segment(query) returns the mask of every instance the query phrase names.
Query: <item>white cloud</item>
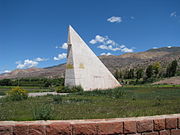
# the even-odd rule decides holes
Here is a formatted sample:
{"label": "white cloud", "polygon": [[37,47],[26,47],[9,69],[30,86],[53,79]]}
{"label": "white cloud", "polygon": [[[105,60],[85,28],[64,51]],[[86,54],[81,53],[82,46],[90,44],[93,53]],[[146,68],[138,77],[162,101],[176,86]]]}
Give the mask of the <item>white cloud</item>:
{"label": "white cloud", "polygon": [[96,41],[99,42],[103,42],[107,39],[105,37],[98,35],[96,35]]}
{"label": "white cloud", "polygon": [[112,23],[117,22],[117,23],[122,22],[122,17],[119,17],[113,16],[109,18],[106,20]]}
{"label": "white cloud", "polygon": [[130,19],[132,19],[132,20],[136,18],[133,16],[131,16]]}
{"label": "white cloud", "polygon": [[0,70],[0,74],[9,73],[12,71],[10,70]]}
{"label": "white cloud", "polygon": [[133,52],[133,49],[130,49],[128,48],[124,45],[120,45],[114,41],[110,39],[109,38],[108,36],[102,37],[104,36],[96,35],[95,39],[93,39],[89,42],[92,44],[101,44],[96,47],[101,49],[114,51],[129,52]]}
{"label": "white cloud", "polygon": [[38,62],[44,61],[47,61],[49,59],[43,58],[41,58],[39,57],[34,60]]}
{"label": "white cloud", "polygon": [[133,52],[133,49],[130,49],[126,47],[125,47],[121,49],[121,51],[126,53]]}
{"label": "white cloud", "polygon": [[67,43],[63,43],[61,46],[57,46],[54,48],[59,49],[57,48],[63,49],[67,49],[68,48],[68,44]]}
{"label": "white cloud", "polygon": [[172,12],[170,15],[170,17],[176,17],[176,15],[177,17],[176,12]]}
{"label": "white cloud", "polygon": [[36,67],[39,63],[40,62],[46,61],[49,59],[38,57],[33,60],[27,59],[22,62],[23,61],[16,61],[17,66],[15,67],[21,69],[25,68],[29,68]]}
{"label": "white cloud", "polygon": [[65,49],[69,48],[68,47],[68,44],[67,43],[63,43],[62,47],[60,48]]}
{"label": "white cloud", "polygon": [[21,69],[24,68],[30,68],[34,67],[38,65],[38,62],[36,61],[31,60],[28,59],[24,60],[23,64],[21,61],[17,61],[16,64],[17,64],[17,68]]}
{"label": "white cloud", "polygon": [[106,55],[107,56],[112,55],[112,54],[108,52],[109,53],[102,53],[99,55]]}
{"label": "white cloud", "polygon": [[116,43],[112,40],[108,39],[106,42],[106,44],[108,44],[115,45]]}
{"label": "white cloud", "polygon": [[173,46],[167,46],[167,48],[171,48]]}
{"label": "white cloud", "polygon": [[93,44],[100,43],[107,44],[116,45],[116,43],[112,40],[108,38],[110,37],[106,36],[105,37],[98,35],[96,35],[94,39],[90,40],[89,44],[90,43]]}
{"label": "white cloud", "polygon": [[96,35],[95,39],[92,39],[90,42],[91,44],[102,43],[106,40],[107,40],[107,37],[99,36],[101,35]]}
{"label": "white cloud", "polygon": [[10,73],[12,71],[8,70],[5,70],[4,73]]}
{"label": "white cloud", "polygon": [[94,39],[93,39],[88,43],[95,44],[98,42]]}
{"label": "white cloud", "polygon": [[63,54],[60,54],[56,57],[54,57],[54,60],[60,60],[66,58],[67,54],[65,53],[61,53]]}
{"label": "white cloud", "polygon": [[153,49],[157,49],[157,47],[153,47]]}
{"label": "white cloud", "polygon": [[108,46],[104,45],[99,45],[98,48],[103,49],[104,49],[108,50]]}

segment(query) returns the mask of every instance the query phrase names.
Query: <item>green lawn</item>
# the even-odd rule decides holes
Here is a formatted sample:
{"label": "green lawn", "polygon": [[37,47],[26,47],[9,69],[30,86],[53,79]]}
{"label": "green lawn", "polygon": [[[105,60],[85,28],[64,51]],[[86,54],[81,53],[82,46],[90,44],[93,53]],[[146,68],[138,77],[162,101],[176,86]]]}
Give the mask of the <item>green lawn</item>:
{"label": "green lawn", "polygon": [[175,87],[175,86],[171,87],[167,86],[159,87],[152,86],[154,87],[146,86],[148,87],[136,87],[130,86],[128,87],[124,87],[111,90],[100,91],[84,92],[76,93],[65,96],[61,96],[63,102],[57,103],[53,100],[54,96],[50,95],[48,96],[29,98],[27,100],[19,101],[7,101],[3,99],[0,99],[0,120],[35,120],[34,115],[38,113],[44,114],[51,115],[50,119],[64,120],[69,119],[88,119],[109,118],[124,117],[141,116],[154,115],[167,114],[180,113],[180,86]]}

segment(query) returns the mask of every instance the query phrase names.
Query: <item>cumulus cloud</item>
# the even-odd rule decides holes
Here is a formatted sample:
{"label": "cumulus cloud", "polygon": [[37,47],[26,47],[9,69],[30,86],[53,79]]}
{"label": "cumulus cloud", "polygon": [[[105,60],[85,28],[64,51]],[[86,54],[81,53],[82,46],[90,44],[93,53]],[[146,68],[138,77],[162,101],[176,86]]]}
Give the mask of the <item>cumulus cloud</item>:
{"label": "cumulus cloud", "polygon": [[99,42],[99,43],[103,43],[106,39],[107,41],[107,37],[103,37],[99,35],[96,35],[95,39],[93,39],[89,42],[92,44],[95,44]]}
{"label": "cumulus cloud", "polygon": [[38,62],[36,61],[31,60],[27,59],[25,60],[23,61],[25,62],[18,61],[16,62],[17,66],[17,68],[21,69],[26,68],[30,68],[34,67],[38,65]]}
{"label": "cumulus cloud", "polygon": [[65,53],[61,53],[63,54],[60,54],[56,57],[54,57],[54,60],[59,60],[63,59],[67,57],[67,54]]}
{"label": "cumulus cloud", "polygon": [[167,48],[171,48],[173,46],[167,46]]}
{"label": "cumulus cloud", "polygon": [[176,12],[172,12],[170,15],[170,17],[176,17],[176,15],[177,17]]}
{"label": "cumulus cloud", "polygon": [[113,16],[109,18],[106,20],[112,23],[116,22],[117,23],[122,22],[122,17]]}
{"label": "cumulus cloud", "polygon": [[10,73],[12,71],[8,70],[4,70],[4,73]]}
{"label": "cumulus cloud", "polygon": [[114,41],[110,39],[109,38],[108,36],[102,37],[104,36],[96,35],[95,38],[90,41],[91,44],[100,44],[96,47],[98,48],[106,50],[116,51],[127,52],[133,52],[133,49],[130,49],[128,48],[124,45],[120,45]]}
{"label": "cumulus cloud", "polygon": [[129,52],[133,52],[133,49],[130,49],[126,47],[125,47],[121,49],[121,51],[126,53]]}
{"label": "cumulus cloud", "polygon": [[63,43],[61,46],[57,46],[54,48],[59,49],[57,48],[63,49],[67,49],[68,48],[68,44],[67,43]]}
{"label": "cumulus cloud", "polygon": [[39,63],[40,62],[46,61],[49,59],[38,57],[37,58],[33,60],[27,59],[22,62],[23,61],[17,61],[16,64],[18,65],[15,67],[21,69],[25,68],[29,68],[36,67]]}
{"label": "cumulus cloud", "polygon": [[109,53],[102,53],[99,55],[106,55],[107,56],[112,55],[112,54],[108,52]]}
{"label": "cumulus cloud", "polygon": [[94,39],[90,40],[89,44],[90,43],[93,44],[100,43],[107,44],[116,45],[116,43],[112,40],[107,37],[109,36],[102,37],[104,36],[96,35]]}
{"label": "cumulus cloud", "polygon": [[9,73],[12,71],[10,70],[0,70],[0,74]]}
{"label": "cumulus cloud", "polygon": [[60,48],[65,49],[69,48],[68,47],[68,44],[67,43],[63,43],[62,47]]}
{"label": "cumulus cloud", "polygon": [[132,19],[132,20],[136,18],[133,16],[131,16],[130,19]]}
{"label": "cumulus cloud", "polygon": [[41,58],[39,57],[34,60],[38,62],[46,61],[49,60],[45,58]]}

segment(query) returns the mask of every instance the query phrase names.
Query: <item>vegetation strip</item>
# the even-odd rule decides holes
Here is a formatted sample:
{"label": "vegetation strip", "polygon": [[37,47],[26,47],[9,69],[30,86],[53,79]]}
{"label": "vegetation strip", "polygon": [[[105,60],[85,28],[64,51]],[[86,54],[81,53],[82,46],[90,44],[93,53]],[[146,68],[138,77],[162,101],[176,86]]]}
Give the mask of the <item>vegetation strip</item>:
{"label": "vegetation strip", "polygon": [[[57,120],[80,119],[93,119],[108,118],[131,117],[156,115],[169,114],[180,113],[180,87],[166,85],[165,87],[161,86],[162,87],[143,86],[137,87],[121,87],[113,89],[104,90],[86,91],[88,92],[82,91],[65,95],[49,95],[38,97],[31,97],[23,96],[25,94],[19,94],[19,92],[11,93],[10,97],[0,99],[0,120],[16,120],[20,121],[35,120]],[[22,95],[22,97],[18,95]]]}

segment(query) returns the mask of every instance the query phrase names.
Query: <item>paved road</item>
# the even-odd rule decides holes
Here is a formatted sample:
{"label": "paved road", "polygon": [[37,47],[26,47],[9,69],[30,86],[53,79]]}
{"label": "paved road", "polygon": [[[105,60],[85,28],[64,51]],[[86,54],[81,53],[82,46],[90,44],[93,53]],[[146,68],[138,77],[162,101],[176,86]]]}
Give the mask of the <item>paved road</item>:
{"label": "paved road", "polygon": [[[28,93],[28,96],[31,97],[42,96],[51,94],[49,95],[66,95],[70,93],[63,93],[49,92],[37,92],[35,93]],[[0,98],[1,98],[6,96],[0,96]]]}

